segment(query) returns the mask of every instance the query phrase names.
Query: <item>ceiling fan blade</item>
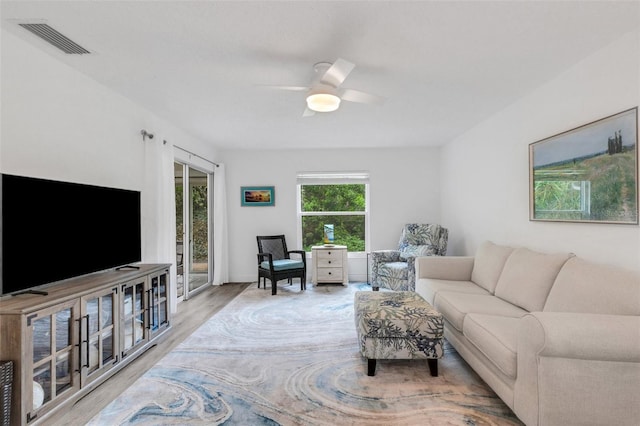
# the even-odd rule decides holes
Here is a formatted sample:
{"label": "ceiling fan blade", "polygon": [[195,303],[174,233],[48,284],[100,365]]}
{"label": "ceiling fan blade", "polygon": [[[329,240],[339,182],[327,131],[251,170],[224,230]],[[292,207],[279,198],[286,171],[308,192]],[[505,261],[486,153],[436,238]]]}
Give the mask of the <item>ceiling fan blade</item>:
{"label": "ceiling fan blade", "polygon": [[310,109],[307,107],[303,113],[302,117],[307,117],[315,115],[315,112]]}
{"label": "ceiling fan blade", "polygon": [[363,103],[370,104],[380,104],[385,102],[386,98],[380,96],[367,93],[352,89],[342,89],[340,92],[340,96],[342,100],[353,102]]}
{"label": "ceiling fan blade", "polygon": [[337,87],[342,84],[349,74],[355,67],[355,64],[340,58],[338,58],[325,73],[322,77],[320,81],[325,84],[328,84],[334,87]]}
{"label": "ceiling fan blade", "polygon": [[279,90],[298,91],[306,91],[310,90],[310,87],[296,86],[289,86],[269,85],[261,85],[262,87]]}

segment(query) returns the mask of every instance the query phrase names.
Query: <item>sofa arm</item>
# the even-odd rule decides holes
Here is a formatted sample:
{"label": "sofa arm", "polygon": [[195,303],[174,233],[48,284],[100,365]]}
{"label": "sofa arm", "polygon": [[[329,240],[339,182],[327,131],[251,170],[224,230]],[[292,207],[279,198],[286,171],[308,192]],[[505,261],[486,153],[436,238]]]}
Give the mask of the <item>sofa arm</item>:
{"label": "sofa arm", "polygon": [[523,316],[517,332],[517,378],[514,391],[514,412],[528,425],[567,424],[614,424],[618,425],[635,424],[640,415],[640,317],[575,313],[537,312]]}
{"label": "sofa arm", "polygon": [[428,256],[426,257],[420,257],[416,258],[415,266],[416,280],[423,278],[464,281],[470,281],[474,263],[474,257],[464,256]]}
{"label": "sofa arm", "polygon": [[527,336],[530,330],[541,327],[544,334],[544,341],[539,342],[538,355],[542,357],[561,357],[610,361],[636,362],[640,364],[640,317],[636,316],[608,315],[576,313],[546,312],[536,312],[528,315],[522,323],[518,336],[523,340],[530,340]]}

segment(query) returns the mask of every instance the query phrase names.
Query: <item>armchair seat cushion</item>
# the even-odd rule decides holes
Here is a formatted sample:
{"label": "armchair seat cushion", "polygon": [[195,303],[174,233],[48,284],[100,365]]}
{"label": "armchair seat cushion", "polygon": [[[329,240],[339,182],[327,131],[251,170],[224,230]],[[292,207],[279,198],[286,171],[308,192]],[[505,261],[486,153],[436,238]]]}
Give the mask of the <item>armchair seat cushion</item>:
{"label": "armchair seat cushion", "polygon": [[438,248],[435,246],[430,244],[422,245],[413,245],[409,244],[400,251],[400,258],[406,259],[409,257],[433,256],[438,254]]}
{"label": "armchair seat cushion", "polygon": [[[274,260],[273,263],[274,271],[278,271],[303,268],[305,266],[302,260],[290,259],[281,259],[279,260]],[[264,261],[260,263],[260,267],[264,269],[269,269],[269,261]]]}
{"label": "armchair seat cushion", "polygon": [[406,280],[408,275],[408,270],[406,262],[389,262],[380,264],[378,268],[378,274],[385,277],[397,279]]}

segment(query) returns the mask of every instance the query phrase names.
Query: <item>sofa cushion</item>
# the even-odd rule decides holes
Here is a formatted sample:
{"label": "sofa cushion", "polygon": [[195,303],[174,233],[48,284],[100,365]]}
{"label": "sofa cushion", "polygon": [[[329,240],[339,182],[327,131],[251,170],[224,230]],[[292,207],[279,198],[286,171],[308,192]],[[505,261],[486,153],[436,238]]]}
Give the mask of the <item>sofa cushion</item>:
{"label": "sofa cushion", "polygon": [[471,281],[471,274],[474,264],[474,257],[470,256],[433,256],[429,257],[422,257],[416,258],[415,264],[416,278],[423,278],[449,280]]}
{"label": "sofa cushion", "polygon": [[508,258],[495,289],[495,295],[529,311],[541,311],[545,303],[550,290],[561,268],[573,254],[548,254],[540,253],[524,248],[517,248]]}
{"label": "sofa cushion", "polygon": [[442,291],[448,291],[486,295],[490,295],[486,290],[469,281],[461,281],[437,279],[430,279],[424,278],[416,281],[416,286],[415,291],[421,295],[426,300],[430,303],[433,304],[436,294]]}
{"label": "sofa cushion", "polygon": [[468,313],[474,313],[487,314],[518,318],[527,314],[527,311],[520,308],[495,296],[463,293],[447,291],[442,291],[436,294],[434,302],[434,306],[454,328],[461,332],[463,331],[463,325],[465,317]]}
{"label": "sofa cushion", "polygon": [[623,315],[640,315],[640,274],[632,271],[587,261],[578,257],[574,257],[566,262],[557,277],[544,306],[543,311]]}
{"label": "sofa cushion", "polygon": [[504,266],[507,259],[514,249],[510,247],[498,245],[486,240],[478,249],[475,256],[474,266],[472,271],[471,280],[491,293],[493,293]]}
{"label": "sofa cushion", "polygon": [[510,378],[515,378],[517,374],[517,329],[521,318],[517,318],[471,313],[465,317],[463,328],[463,335],[479,350],[501,371]]}

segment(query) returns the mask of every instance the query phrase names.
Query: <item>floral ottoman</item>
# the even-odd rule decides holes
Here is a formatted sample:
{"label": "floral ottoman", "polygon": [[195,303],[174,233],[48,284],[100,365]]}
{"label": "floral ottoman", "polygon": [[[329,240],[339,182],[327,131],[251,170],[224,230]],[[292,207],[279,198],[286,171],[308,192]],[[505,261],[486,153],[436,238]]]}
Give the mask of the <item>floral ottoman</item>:
{"label": "floral ottoman", "polygon": [[362,355],[368,359],[368,376],[375,376],[376,359],[427,359],[432,377],[438,375],[437,360],[443,356],[443,319],[441,314],[437,311],[417,293],[409,291],[390,292],[382,291],[358,291],[355,295],[354,305],[355,313],[355,322]]}

